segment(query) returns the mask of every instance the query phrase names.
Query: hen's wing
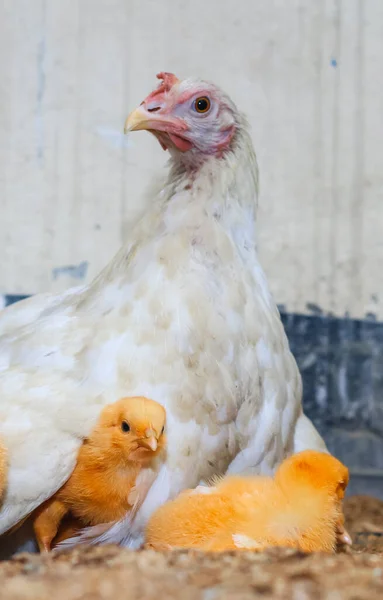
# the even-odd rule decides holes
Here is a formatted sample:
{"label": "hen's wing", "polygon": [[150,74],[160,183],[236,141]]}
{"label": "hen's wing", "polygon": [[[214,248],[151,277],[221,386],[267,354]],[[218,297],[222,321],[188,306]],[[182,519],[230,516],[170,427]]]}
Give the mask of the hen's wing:
{"label": "hen's wing", "polygon": [[[7,530],[26,516],[37,506],[52,495],[69,477],[75,465],[77,451],[84,437],[89,434],[105,404],[115,400],[121,389],[109,385],[105,375],[116,367],[111,350],[118,351],[121,322],[113,316],[104,318],[104,329],[100,328],[100,311],[103,315],[115,302],[114,287],[104,284],[97,297],[101,297],[100,307],[95,306],[95,296],[86,297],[88,288],[75,288],[61,295],[51,296],[44,295],[22,301],[19,306],[10,307],[0,314],[0,387],[0,435],[8,452],[9,462],[7,487],[0,505],[0,533]],[[105,341],[105,329],[107,333],[106,352],[97,351]],[[96,342],[97,334],[102,339]]]}
{"label": "hen's wing", "polygon": [[73,380],[63,377],[58,373],[47,373],[13,367],[0,375],[0,437],[4,442],[8,455],[7,485],[0,507],[0,534],[6,531],[27,515],[42,502],[56,492],[70,475],[75,465],[77,450],[81,443],[83,433],[97,417],[97,404],[92,396],[91,402]]}
{"label": "hen's wing", "polygon": [[11,305],[0,311],[0,336],[7,334],[15,334],[22,327],[36,321],[43,312],[57,306],[70,297],[76,295],[84,289],[83,287],[75,287],[68,290],[62,294],[41,293],[25,299]]}
{"label": "hen's wing", "polygon": [[55,296],[44,295],[22,301],[19,306],[10,307],[0,314],[0,330],[4,333],[0,337],[0,434],[8,453],[7,485],[0,506],[0,533],[4,532],[26,516],[43,501],[51,496],[69,477],[75,465],[77,450],[84,436],[90,431],[105,400],[88,390],[84,376],[76,372],[77,358],[94,334],[94,321],[87,314],[80,318],[77,313],[78,290],[72,290],[64,294]]}

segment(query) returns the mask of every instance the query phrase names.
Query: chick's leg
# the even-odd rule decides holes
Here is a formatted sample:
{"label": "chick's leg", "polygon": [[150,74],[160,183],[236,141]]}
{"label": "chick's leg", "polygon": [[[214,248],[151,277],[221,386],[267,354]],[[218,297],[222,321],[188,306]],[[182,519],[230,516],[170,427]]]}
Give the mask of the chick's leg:
{"label": "chick's leg", "polygon": [[53,548],[56,548],[57,545],[64,541],[77,535],[84,527],[83,523],[79,520],[73,517],[68,520],[63,520],[61,524],[59,525],[58,532],[54,539],[54,543]]}
{"label": "chick's leg", "polygon": [[352,544],[352,539],[350,535],[346,529],[345,528],[345,521],[343,512],[341,512],[341,514],[337,522],[336,526],[336,530],[337,544],[340,546],[348,545],[351,546]]}
{"label": "chick's leg", "polygon": [[52,500],[47,502],[39,509],[33,525],[36,538],[40,551],[41,552],[49,552],[51,549],[51,543],[57,533],[61,521],[67,512],[66,506],[60,500]]}

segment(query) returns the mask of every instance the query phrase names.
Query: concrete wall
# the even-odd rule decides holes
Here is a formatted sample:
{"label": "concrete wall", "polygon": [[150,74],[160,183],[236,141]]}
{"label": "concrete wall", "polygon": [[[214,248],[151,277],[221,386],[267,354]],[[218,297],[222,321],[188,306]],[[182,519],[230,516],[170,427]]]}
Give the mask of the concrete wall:
{"label": "concrete wall", "polygon": [[141,101],[156,84],[155,75],[160,70],[174,71],[178,76],[198,75],[215,81],[225,88],[250,118],[261,170],[260,247],[263,260],[276,300],[291,312],[308,312],[310,302],[341,317],[347,310],[355,318],[371,313],[383,317],[383,280],[380,275],[383,256],[383,87],[383,2],[379,0],[61,0],[4,0],[0,5],[0,256],[0,293],[27,294],[66,287],[92,278],[112,256],[128,233],[130,220],[143,205],[142,193],[149,177],[163,165],[166,157],[153,138],[144,133],[125,138],[120,134],[126,114]]}

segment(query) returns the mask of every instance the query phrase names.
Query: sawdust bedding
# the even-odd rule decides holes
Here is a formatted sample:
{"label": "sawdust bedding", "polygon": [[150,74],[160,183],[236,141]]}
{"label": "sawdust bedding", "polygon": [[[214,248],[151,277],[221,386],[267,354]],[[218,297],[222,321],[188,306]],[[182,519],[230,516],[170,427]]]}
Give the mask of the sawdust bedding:
{"label": "sawdust bedding", "polygon": [[222,555],[206,555],[202,553],[183,551],[162,554],[147,550],[133,552],[112,546],[106,547],[80,548],[56,555],[42,556],[31,554],[21,554],[8,561],[0,562],[1,600],[156,600],[181,598],[185,600],[247,600],[251,598],[269,598],[285,600],[328,599],[383,600],[383,501],[364,496],[355,496],[345,500],[346,525],[354,540],[353,548],[335,555],[314,554],[306,555],[292,550],[272,549],[264,553],[229,553]]}

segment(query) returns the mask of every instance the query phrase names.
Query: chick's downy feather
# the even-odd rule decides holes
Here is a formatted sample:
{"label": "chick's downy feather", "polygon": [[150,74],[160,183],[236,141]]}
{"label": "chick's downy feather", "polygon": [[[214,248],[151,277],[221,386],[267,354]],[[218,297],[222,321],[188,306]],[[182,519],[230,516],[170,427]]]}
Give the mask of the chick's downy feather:
{"label": "chick's downy feather", "polygon": [[326,448],[301,408],[301,379],[275,304],[271,296],[257,255],[256,214],[259,172],[246,121],[230,99],[213,84],[191,79],[181,81],[165,72],[160,85],[127,120],[127,130],[148,129],[171,154],[169,173],[141,219],[132,227],[125,245],[91,284],[62,294],[37,296],[3,311],[0,316],[0,431],[9,453],[9,476],[0,511],[0,533],[7,530],[58,490],[74,469],[77,450],[95,424],[102,407],[119,397],[145,395],[166,407],[168,427],[168,448],[166,461],[146,496],[147,487],[137,484],[140,502],[146,497],[135,519],[135,527],[125,519],[103,539],[125,543],[133,532],[138,543],[139,533],[155,508],[181,491],[225,472],[271,473],[277,464],[296,448]]}
{"label": "chick's downy feather", "polygon": [[348,469],[336,459],[328,454],[312,451],[303,451],[285,460],[277,471],[274,479],[269,477],[239,476],[227,476],[212,487],[203,487],[183,492],[175,499],[161,506],[151,517],[146,529],[146,544],[156,549],[193,548],[207,551],[250,550],[261,551],[270,546],[293,547],[307,552],[316,551],[333,552],[336,546],[339,528],[343,525],[342,508],[341,504],[348,481]]}

